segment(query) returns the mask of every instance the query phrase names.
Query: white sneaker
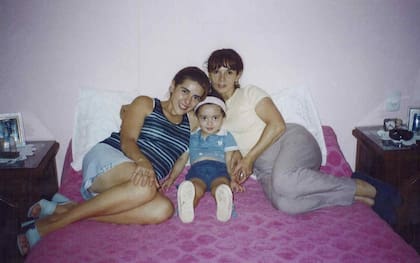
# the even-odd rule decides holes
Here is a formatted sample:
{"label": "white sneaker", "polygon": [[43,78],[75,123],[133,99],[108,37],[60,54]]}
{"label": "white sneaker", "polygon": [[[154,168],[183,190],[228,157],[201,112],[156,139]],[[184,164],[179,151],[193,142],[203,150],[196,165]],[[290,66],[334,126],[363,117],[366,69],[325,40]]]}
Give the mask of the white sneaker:
{"label": "white sneaker", "polygon": [[194,206],[195,188],[192,182],[191,182],[187,180],[181,183],[178,188],[177,195],[178,209],[178,213],[180,220],[184,223],[191,223],[194,219]]}
{"label": "white sneaker", "polygon": [[227,222],[231,217],[233,202],[233,196],[230,187],[225,184],[221,184],[216,188],[215,195],[217,206],[216,216],[219,221],[223,222]]}

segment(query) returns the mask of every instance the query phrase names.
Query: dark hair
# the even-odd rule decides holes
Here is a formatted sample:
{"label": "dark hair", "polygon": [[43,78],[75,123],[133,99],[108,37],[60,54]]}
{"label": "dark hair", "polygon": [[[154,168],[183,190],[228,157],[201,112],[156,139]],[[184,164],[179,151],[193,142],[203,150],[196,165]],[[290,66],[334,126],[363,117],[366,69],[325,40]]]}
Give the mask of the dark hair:
{"label": "dark hair", "polygon": [[216,97],[220,99],[224,102],[225,102],[224,98],[221,96],[219,92],[214,89],[211,89],[209,93],[208,92],[208,96],[211,96]]}
{"label": "dark hair", "polygon": [[[207,62],[207,69],[208,73],[210,73],[220,68],[221,67],[225,67],[231,70],[235,70],[238,73],[242,72],[244,67],[243,62],[241,57],[235,50],[231,49],[220,49],[212,52]],[[239,88],[239,83],[235,83],[235,88]]]}
{"label": "dark hair", "polygon": [[204,90],[203,96],[200,98],[204,99],[210,91],[211,85],[209,79],[204,71],[203,71],[197,67],[186,67],[177,72],[177,73],[173,79],[175,86],[180,84],[184,82],[185,80],[189,80],[197,82]]}

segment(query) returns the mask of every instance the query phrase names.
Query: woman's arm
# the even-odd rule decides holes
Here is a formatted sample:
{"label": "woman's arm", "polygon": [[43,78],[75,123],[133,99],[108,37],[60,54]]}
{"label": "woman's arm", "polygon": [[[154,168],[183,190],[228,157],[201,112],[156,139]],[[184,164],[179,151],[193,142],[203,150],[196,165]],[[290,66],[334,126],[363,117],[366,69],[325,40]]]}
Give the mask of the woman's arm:
{"label": "woman's arm", "polygon": [[264,129],[262,134],[257,142],[249,152],[245,158],[249,158],[253,162],[270,146],[279,139],[284,132],[286,127],[284,120],[281,114],[273,102],[270,97],[266,97],[259,102],[256,107],[256,112],[260,119],[267,125]]}
{"label": "woman's arm", "polygon": [[225,160],[228,173],[231,179],[236,179],[234,178],[233,169],[231,168],[235,167],[232,165],[232,161],[234,161],[232,157],[233,157],[235,151],[228,151],[230,152],[225,152]]}
{"label": "woman's arm", "polygon": [[198,120],[194,112],[193,111],[189,111],[191,112],[188,112],[188,117],[190,125],[190,128],[191,132],[195,131],[199,126]]}
{"label": "woman's arm", "polygon": [[125,104],[121,106],[120,111],[120,117],[121,121],[123,119],[126,112],[130,104]]}
{"label": "woman's arm", "polygon": [[248,153],[242,160],[235,170],[235,174],[238,174],[241,170],[247,177],[251,175],[253,171],[253,165],[257,158],[270,146],[281,137],[285,130],[286,126],[283,118],[281,114],[273,102],[270,97],[265,97],[258,103],[255,109],[256,112],[259,117],[266,125],[259,139],[255,145],[251,149]]}
{"label": "woman's arm", "polygon": [[137,144],[137,140],[139,136],[144,123],[144,119],[152,112],[153,108],[153,99],[149,97],[143,96],[138,96],[131,104],[124,108],[124,113],[123,115],[120,133],[121,133],[121,148],[124,154],[129,158],[146,168],[153,169],[150,162],[144,155]]}
{"label": "woman's arm", "polygon": [[168,190],[171,185],[173,184],[179,175],[183,170],[187,162],[189,157],[189,153],[187,152],[185,152],[185,153],[181,155],[175,163],[170,173],[167,178],[163,183],[162,186],[161,186],[164,191]]}
{"label": "woman's arm", "polygon": [[238,182],[237,176],[234,175],[232,170],[232,166],[233,167],[231,163],[233,159],[232,157],[236,151],[228,151],[230,152],[225,152],[225,158],[228,174],[231,180],[230,182],[230,186],[233,192],[242,192],[246,189]]}

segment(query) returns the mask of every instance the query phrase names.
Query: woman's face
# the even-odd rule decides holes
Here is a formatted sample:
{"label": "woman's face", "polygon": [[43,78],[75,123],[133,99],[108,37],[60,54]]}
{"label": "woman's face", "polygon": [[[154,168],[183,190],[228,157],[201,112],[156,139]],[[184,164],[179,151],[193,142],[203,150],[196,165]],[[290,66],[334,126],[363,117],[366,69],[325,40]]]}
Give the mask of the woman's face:
{"label": "woman's face", "polygon": [[199,122],[200,127],[203,135],[213,134],[217,133],[220,129],[223,123],[223,120],[224,116],[222,110],[218,105],[212,104],[203,104],[198,110],[197,115]]}
{"label": "woman's face", "polygon": [[241,75],[242,74],[239,73],[235,70],[229,69],[225,67],[220,67],[220,68],[209,73],[211,82],[212,82],[212,86],[215,90],[221,94],[224,99],[230,98],[233,94],[235,89],[235,81],[238,81]]}
{"label": "woman's face", "polygon": [[171,95],[170,100],[174,111],[179,114],[182,115],[190,111],[200,102],[202,97],[204,94],[204,90],[198,82],[187,79],[179,84],[175,86],[173,83],[171,86]]}

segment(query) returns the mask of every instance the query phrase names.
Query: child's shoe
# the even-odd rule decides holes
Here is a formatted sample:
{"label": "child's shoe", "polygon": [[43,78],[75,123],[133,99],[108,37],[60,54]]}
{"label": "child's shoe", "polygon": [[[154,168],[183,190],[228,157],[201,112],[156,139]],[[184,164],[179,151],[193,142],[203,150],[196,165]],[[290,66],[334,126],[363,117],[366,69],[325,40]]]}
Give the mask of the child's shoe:
{"label": "child's shoe", "polygon": [[179,185],[177,193],[178,210],[178,214],[180,219],[183,223],[191,223],[194,219],[194,204],[195,192],[195,188],[192,182],[188,181],[184,181]]}
{"label": "child's shoe", "polygon": [[216,214],[217,220],[221,221],[222,222],[226,222],[231,218],[233,202],[233,197],[232,192],[229,186],[225,184],[220,184],[216,189],[215,193],[215,197],[217,205],[217,210]]}

